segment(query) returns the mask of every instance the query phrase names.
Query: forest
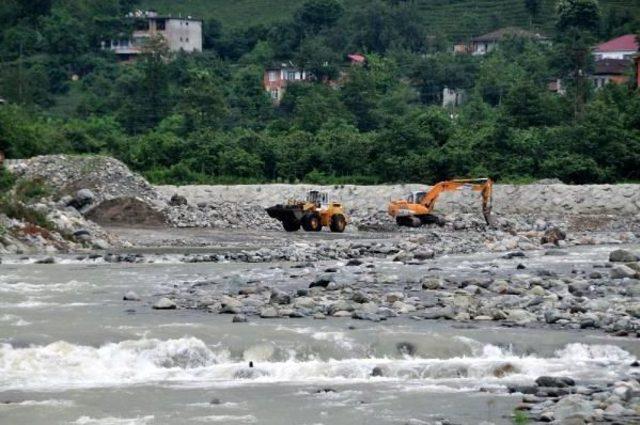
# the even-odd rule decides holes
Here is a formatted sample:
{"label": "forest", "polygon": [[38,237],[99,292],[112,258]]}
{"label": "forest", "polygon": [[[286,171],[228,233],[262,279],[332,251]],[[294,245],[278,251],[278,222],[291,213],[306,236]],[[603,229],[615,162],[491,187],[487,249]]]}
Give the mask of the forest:
{"label": "forest", "polygon": [[[226,27],[225,22],[207,18],[203,25],[203,53],[171,53],[161,38],[151,40],[138,60],[123,63],[101,45],[107,40],[129,36],[133,28],[126,14],[143,6],[136,0],[4,0],[0,5],[0,99],[0,149],[11,159],[51,153],[104,154],[118,158],[156,184],[298,182],[337,184],[355,183],[432,182],[447,178],[489,176],[504,182],[524,182],[553,177],[572,184],[640,181],[640,93],[633,82],[596,89],[588,77],[594,66],[591,49],[596,43],[627,33],[640,34],[640,12],[630,7],[622,14],[595,0],[560,0],[552,3],[535,0],[516,0],[529,15],[527,26],[533,31],[544,30],[548,43],[515,36],[503,41],[497,49],[484,56],[453,54],[453,45],[478,34],[434,32],[424,22],[420,1],[380,0],[350,4],[336,0],[302,0],[291,13],[259,23]],[[275,105],[262,86],[264,68],[288,61],[314,76],[313,80],[290,85],[280,104]],[[442,92],[445,87],[466,91],[468,100],[460,107],[442,108]],[[364,66],[350,65],[345,57],[355,51],[367,57]],[[567,93],[550,92],[548,85],[560,79]],[[491,18],[485,17],[480,29],[494,29]]]}

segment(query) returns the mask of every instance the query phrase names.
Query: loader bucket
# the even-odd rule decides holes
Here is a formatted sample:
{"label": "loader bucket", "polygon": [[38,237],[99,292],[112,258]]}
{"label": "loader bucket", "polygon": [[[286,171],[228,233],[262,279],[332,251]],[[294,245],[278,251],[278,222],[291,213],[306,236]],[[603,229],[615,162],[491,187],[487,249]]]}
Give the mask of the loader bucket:
{"label": "loader bucket", "polygon": [[289,222],[300,221],[303,215],[303,211],[299,207],[295,207],[284,205],[276,205],[265,209],[269,216],[282,222]]}

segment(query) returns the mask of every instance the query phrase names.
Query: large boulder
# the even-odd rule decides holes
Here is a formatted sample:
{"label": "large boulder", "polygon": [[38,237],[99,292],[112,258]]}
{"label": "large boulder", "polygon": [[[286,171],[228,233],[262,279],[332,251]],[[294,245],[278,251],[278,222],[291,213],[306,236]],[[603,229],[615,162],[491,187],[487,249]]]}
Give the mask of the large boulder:
{"label": "large boulder", "polygon": [[626,250],[620,249],[611,252],[609,256],[609,262],[616,262],[629,263],[634,262],[639,260],[638,256]]}

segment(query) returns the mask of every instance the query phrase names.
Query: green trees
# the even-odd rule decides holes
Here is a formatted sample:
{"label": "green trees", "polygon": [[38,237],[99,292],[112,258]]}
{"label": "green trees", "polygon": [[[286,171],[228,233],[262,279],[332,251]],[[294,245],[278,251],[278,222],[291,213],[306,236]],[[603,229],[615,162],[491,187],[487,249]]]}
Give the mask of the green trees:
{"label": "green trees", "polygon": [[[517,37],[501,41],[499,48],[482,57],[452,54],[447,34],[435,33],[418,18],[424,5],[419,2],[387,1],[349,3],[332,0],[314,0],[303,3],[295,14],[277,23],[229,30],[223,21],[205,24],[205,51],[200,54],[170,53],[160,38],[152,39],[141,58],[120,64],[111,52],[100,49],[101,41],[128,36],[132,26],[122,16],[132,8],[133,0],[26,2],[8,0],[0,4],[0,96],[9,103],[0,107],[0,148],[13,158],[54,152],[115,155],[156,183],[209,183],[303,181],[318,183],[373,183],[419,181],[429,182],[456,177],[488,175],[501,180],[524,181],[551,176],[575,183],[640,180],[640,97],[629,85],[610,86],[595,92],[586,76],[592,66],[590,49],[600,31],[611,32],[640,27],[635,17],[608,15],[606,27],[600,30],[598,3],[591,0],[563,0],[558,3],[555,37],[552,46]],[[264,68],[289,61],[314,76],[310,81],[289,83],[283,99],[277,106],[263,89]],[[443,88],[465,90],[468,98],[464,105],[444,109],[441,105]],[[471,36],[484,29],[472,10],[459,18]],[[528,13],[542,27],[545,2],[526,1]],[[568,95],[551,94],[546,85],[561,76]],[[356,52],[366,55],[366,63],[349,65],[345,55]]]}

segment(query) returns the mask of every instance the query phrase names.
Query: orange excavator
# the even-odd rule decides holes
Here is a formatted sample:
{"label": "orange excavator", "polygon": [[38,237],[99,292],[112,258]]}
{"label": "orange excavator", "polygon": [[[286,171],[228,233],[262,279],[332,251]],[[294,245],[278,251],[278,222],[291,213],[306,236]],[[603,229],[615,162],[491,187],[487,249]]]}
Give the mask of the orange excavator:
{"label": "orange excavator", "polygon": [[428,223],[436,223],[441,224],[441,219],[431,213],[434,208],[437,200],[443,192],[448,192],[467,189],[481,193],[482,199],[482,209],[483,215],[487,224],[491,225],[492,191],[493,181],[488,178],[479,178],[475,179],[462,179],[440,182],[433,186],[429,192],[424,191],[411,193],[406,199],[393,201],[388,205],[388,214],[395,218],[398,225],[412,227],[418,227]]}

